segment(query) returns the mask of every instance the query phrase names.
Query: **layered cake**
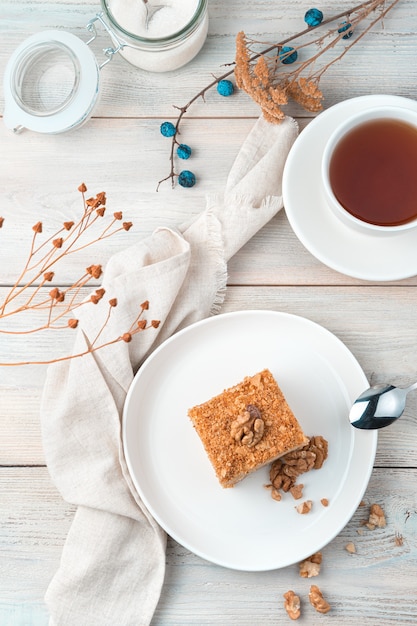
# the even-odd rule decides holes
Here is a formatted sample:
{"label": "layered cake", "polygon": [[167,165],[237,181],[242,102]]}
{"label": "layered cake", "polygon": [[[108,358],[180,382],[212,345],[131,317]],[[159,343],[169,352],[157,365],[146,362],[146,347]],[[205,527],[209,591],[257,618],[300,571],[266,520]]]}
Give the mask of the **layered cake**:
{"label": "layered cake", "polygon": [[238,384],[225,390],[220,394],[199,405],[189,409],[188,414],[203,444],[220,484],[224,487],[232,487],[250,473],[284,455],[305,445],[309,441],[286,401],[282,392],[270,371],[266,369],[252,376],[247,376]]}

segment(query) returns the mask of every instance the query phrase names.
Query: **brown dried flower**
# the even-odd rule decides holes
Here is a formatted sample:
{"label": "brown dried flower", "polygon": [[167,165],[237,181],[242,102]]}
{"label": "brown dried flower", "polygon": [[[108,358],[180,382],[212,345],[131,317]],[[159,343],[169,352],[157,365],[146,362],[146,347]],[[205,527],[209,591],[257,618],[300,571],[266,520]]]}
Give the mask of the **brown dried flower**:
{"label": "brown dried flower", "polygon": [[50,296],[52,300],[61,303],[65,300],[65,294],[57,288],[53,288],[49,293]]}
{"label": "brown dried flower", "polygon": [[151,323],[151,327],[155,329],[157,329],[159,327],[160,323],[160,321],[158,320],[152,320]]}
{"label": "brown dried flower", "polygon": [[[122,212],[117,212],[108,224],[104,226],[99,234],[95,233],[91,239],[80,241],[87,231],[94,232],[91,228],[97,222],[95,212],[104,216],[106,196],[104,192],[100,192],[95,198],[83,199],[83,213],[77,221],[65,221],[53,235],[49,235],[35,246],[34,239],[43,232],[42,222],[37,222],[33,227],[32,244],[19,276],[0,302],[0,319],[27,312],[46,312],[46,320],[26,332],[31,333],[53,329],[76,329],[80,323],[74,312],[78,307],[92,303],[96,304],[105,296],[105,288],[99,287],[86,301],[82,291],[92,278],[99,279],[103,272],[101,264],[94,264],[87,267],[85,272],[62,290],[57,286],[53,286],[45,296],[45,284],[53,281],[57,272],[53,271],[70,254],[75,253],[124,230],[129,230],[133,223],[127,221],[122,228],[115,227],[115,219],[122,219]],[[146,300],[139,309],[136,317],[125,331],[112,339],[104,341],[102,333],[109,321],[112,307],[117,306],[117,298],[112,298],[103,321],[85,351],[75,354],[42,360],[30,360],[0,363],[0,366],[32,364],[45,364],[75,358],[120,341],[130,341],[133,335],[141,330],[158,327],[159,322],[154,321],[148,326],[146,321],[142,322],[141,317],[145,309],[149,308],[149,304]],[[83,195],[88,188],[83,182],[78,188]],[[0,217],[0,228],[5,218]],[[64,237],[60,236],[63,230],[67,231]],[[4,333],[10,332],[5,328]]]}
{"label": "brown dried flower", "polygon": [[4,222],[4,218],[2,217],[0,217],[0,228],[2,227]]}
{"label": "brown dried flower", "polygon": [[117,220],[122,220],[123,216],[122,212],[120,211],[118,212],[113,213],[114,218]]}
{"label": "brown dried flower", "polygon": [[149,308],[149,301],[145,300],[147,301],[142,302],[142,304],[140,306],[142,310],[148,310]]}
{"label": "brown dried flower", "polygon": [[133,225],[133,223],[131,222],[123,222],[122,226],[125,231],[129,231]]}
{"label": "brown dried flower", "polygon": [[97,201],[102,205],[104,205],[106,202],[106,196],[105,192],[99,192],[96,196]]}
{"label": "brown dried flower", "polygon": [[[342,58],[351,47],[358,41],[397,4],[398,0],[371,0],[344,13],[322,21],[316,28],[345,17],[349,22],[355,37],[347,43],[343,41],[344,33],[338,28],[339,24],[325,33],[317,36],[314,28],[309,28],[280,43],[270,44],[263,44],[250,38],[243,32],[239,32],[236,39],[235,76],[237,86],[246,92],[260,106],[265,118],[272,123],[279,123],[285,116],[281,107],[287,103],[290,97],[308,111],[315,113],[322,109],[323,94],[319,87],[321,77],[333,63]],[[377,9],[381,9],[375,18],[370,18],[369,22],[357,36],[356,31],[361,23],[366,21]],[[284,44],[292,42],[289,52],[283,50]],[[288,57],[294,53],[296,57],[295,63]],[[297,39],[302,40],[298,46],[292,43]],[[260,52],[255,52],[259,46],[263,48]]]}
{"label": "brown dried flower", "polygon": [[92,276],[93,278],[97,279],[101,276],[102,272],[102,266],[98,264],[96,265],[92,265],[86,268],[86,272]]}
{"label": "brown dried flower", "polygon": [[105,209],[106,211],[105,207],[101,207],[96,210],[96,214],[100,217],[103,217],[105,214]]}

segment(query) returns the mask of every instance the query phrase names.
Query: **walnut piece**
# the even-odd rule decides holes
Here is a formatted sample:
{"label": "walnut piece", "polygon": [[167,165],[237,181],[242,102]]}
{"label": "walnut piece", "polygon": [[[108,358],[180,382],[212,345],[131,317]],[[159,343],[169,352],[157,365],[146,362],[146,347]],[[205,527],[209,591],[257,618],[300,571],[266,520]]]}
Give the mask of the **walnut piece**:
{"label": "walnut piece", "polygon": [[322,552],[317,552],[309,557],[303,561],[299,563],[299,572],[300,576],[304,578],[308,578],[313,577],[318,575],[320,571],[322,559]]}
{"label": "walnut piece", "polygon": [[250,404],[246,406],[246,410],[233,421],[231,425],[231,436],[237,441],[244,445],[251,447],[257,445],[262,438],[264,433],[264,421],[258,408],[254,405]]}
{"label": "walnut piece", "polygon": [[321,501],[320,501],[323,506],[326,507],[329,505],[329,500],[326,498],[322,498]]}
{"label": "walnut piece", "polygon": [[[328,443],[322,436],[314,436],[309,439],[308,443],[298,450],[289,453],[281,457],[272,463],[270,469],[270,480],[273,488],[278,491],[281,490],[285,493],[292,490],[296,484],[297,479],[300,475],[313,469],[320,469],[327,457],[328,453]],[[299,493],[299,490],[294,493]]]}
{"label": "walnut piece", "polygon": [[309,600],[311,604],[315,609],[318,613],[326,614],[331,608],[329,603],[324,599],[321,591],[317,585],[311,585],[309,595]]}
{"label": "walnut piece", "polygon": [[372,504],[370,508],[370,513],[367,525],[372,531],[376,526],[381,528],[386,526],[386,521],[384,512],[381,507],[377,504]]}
{"label": "walnut piece", "polygon": [[303,494],[303,490],[304,486],[303,484],[297,484],[290,488],[290,492],[293,497],[293,498],[297,500],[302,498]]}
{"label": "walnut piece", "polygon": [[301,613],[300,608],[300,600],[299,596],[295,594],[293,590],[288,590],[283,596],[285,600],[284,605],[286,611],[289,616],[293,621],[299,618]]}
{"label": "walnut piece", "polygon": [[313,503],[310,499],[299,504],[296,508],[297,512],[301,514],[307,514],[311,511]]}
{"label": "walnut piece", "polygon": [[356,548],[354,543],[352,542],[348,542],[350,543],[346,544],[345,549],[348,553],[352,554],[356,553]]}

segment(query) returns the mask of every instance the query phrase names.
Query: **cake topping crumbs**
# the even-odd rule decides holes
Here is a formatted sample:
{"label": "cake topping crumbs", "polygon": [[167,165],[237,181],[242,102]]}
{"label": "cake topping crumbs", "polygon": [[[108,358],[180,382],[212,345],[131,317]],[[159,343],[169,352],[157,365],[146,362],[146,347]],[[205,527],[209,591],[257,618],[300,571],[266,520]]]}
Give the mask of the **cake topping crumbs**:
{"label": "cake topping crumbs", "polygon": [[239,415],[237,419],[232,422],[231,427],[231,434],[232,438],[244,445],[251,447],[255,446],[262,440],[265,425],[258,408],[254,405],[248,404],[245,411]]}
{"label": "cake topping crumbs", "polygon": [[285,600],[284,605],[286,611],[289,616],[293,621],[299,618],[301,613],[300,608],[300,599],[298,595],[296,595],[294,591],[290,590],[283,594]]}
{"label": "cake topping crumbs", "polygon": [[321,501],[320,501],[323,506],[326,507],[329,505],[329,500],[326,498],[322,498]]}
{"label": "cake topping crumbs", "polygon": [[304,578],[308,578],[313,577],[318,575],[320,571],[322,560],[322,552],[317,552],[309,557],[303,561],[299,563],[299,572],[300,576]]}
{"label": "cake topping crumbs", "polygon": [[404,541],[403,536],[399,533],[397,532],[395,535],[395,544],[397,547],[401,547],[403,545]]}
{"label": "cake topping crumbs", "polygon": [[309,599],[311,604],[315,609],[319,613],[325,614],[330,611],[330,604],[324,599],[321,591],[318,586],[312,585],[310,588]]}

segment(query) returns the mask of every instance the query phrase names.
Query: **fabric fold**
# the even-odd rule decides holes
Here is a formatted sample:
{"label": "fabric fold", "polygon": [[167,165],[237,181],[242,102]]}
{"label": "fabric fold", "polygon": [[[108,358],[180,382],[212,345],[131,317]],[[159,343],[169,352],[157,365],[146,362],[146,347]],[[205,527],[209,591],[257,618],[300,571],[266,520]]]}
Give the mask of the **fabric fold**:
{"label": "fabric fold", "polygon": [[[282,208],[282,172],[286,157],[298,131],[295,121],[287,117],[281,125],[273,126],[261,119],[257,121],[244,143],[231,170],[224,195],[208,199],[206,207],[192,224],[174,229],[160,228],[150,236],[111,258],[107,265],[102,283],[108,297],[117,299],[117,304],[99,336],[101,343],[109,342],[130,327],[144,301],[149,301],[149,309],[144,312],[148,320],[160,320],[159,326],[136,334],[130,343],[121,341],[74,359],[55,363],[49,368],[41,405],[42,436],[46,460],[51,477],[65,500],[78,507],[62,553],[61,563],[45,596],[53,625],[66,626],[85,624],[129,626],[147,626],[155,611],[163,583],[165,563],[165,534],[152,518],[132,485],[124,459],[121,432],[122,411],[127,391],[140,364],[160,344],[179,329],[219,311],[226,291],[228,260]],[[74,354],[82,353],[91,344],[107,317],[105,301],[82,308]]]}

